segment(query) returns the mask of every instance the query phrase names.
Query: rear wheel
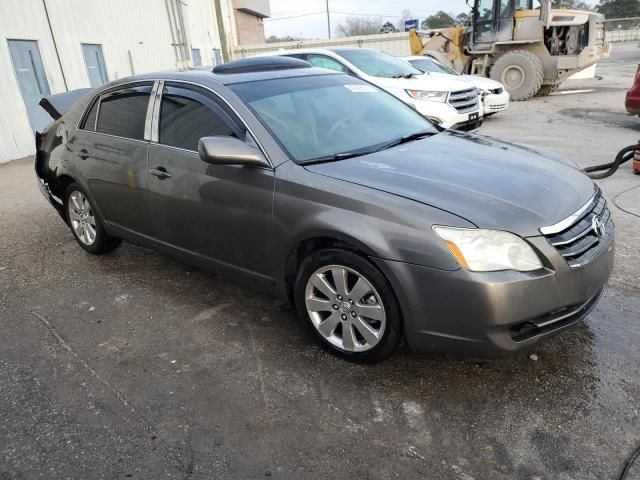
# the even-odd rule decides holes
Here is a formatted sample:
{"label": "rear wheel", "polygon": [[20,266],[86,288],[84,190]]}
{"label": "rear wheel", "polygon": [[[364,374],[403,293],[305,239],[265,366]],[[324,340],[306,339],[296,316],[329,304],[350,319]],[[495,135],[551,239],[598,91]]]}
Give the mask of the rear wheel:
{"label": "rear wheel", "polygon": [[351,252],[335,249],[318,252],[310,256],[302,265],[298,274],[294,293],[296,306],[299,316],[307,322],[322,345],[336,355],[351,361],[363,363],[372,363],[380,361],[392,354],[400,342],[402,334],[402,324],[399,306],[387,280],[370,262]]}
{"label": "rear wheel", "polygon": [[559,89],[560,83],[561,82],[553,82],[553,83],[542,85],[540,89],[537,93],[536,96],[541,97],[547,96],[555,92]]}
{"label": "rear wheel", "polygon": [[94,254],[99,254],[106,253],[116,248],[122,240],[109,236],[106,232],[100,220],[95,213],[95,209],[93,205],[86,194],[77,183],[71,183],[67,188],[65,194],[65,210],[68,224],[76,240],[81,247],[87,251]]}
{"label": "rear wheel", "polygon": [[492,67],[490,74],[491,78],[502,83],[511,96],[511,100],[520,101],[526,100],[534,96],[541,88],[544,77],[544,70],[541,60],[534,54],[525,50],[515,50],[506,53],[499,57]]}

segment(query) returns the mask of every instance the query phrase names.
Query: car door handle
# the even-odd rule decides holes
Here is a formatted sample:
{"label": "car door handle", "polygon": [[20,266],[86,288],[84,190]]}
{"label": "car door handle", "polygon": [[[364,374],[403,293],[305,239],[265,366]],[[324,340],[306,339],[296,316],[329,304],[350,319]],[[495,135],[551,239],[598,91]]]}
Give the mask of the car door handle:
{"label": "car door handle", "polygon": [[85,149],[81,149],[81,150],[77,152],[77,156],[83,160],[84,160],[90,157],[90,156],[87,150]]}
{"label": "car door handle", "polygon": [[167,172],[166,168],[162,167],[158,167],[156,168],[148,170],[150,174],[159,178],[160,179],[165,179],[170,178],[173,176],[168,172]]}

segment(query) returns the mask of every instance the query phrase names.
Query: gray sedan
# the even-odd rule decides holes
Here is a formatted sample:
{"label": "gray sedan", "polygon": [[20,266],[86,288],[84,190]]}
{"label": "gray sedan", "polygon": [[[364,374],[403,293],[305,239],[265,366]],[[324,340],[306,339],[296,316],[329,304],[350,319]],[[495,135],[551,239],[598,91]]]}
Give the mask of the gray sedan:
{"label": "gray sedan", "polygon": [[94,91],[60,94],[41,102],[56,119],[37,139],[36,170],[41,190],[60,214],[83,249],[96,255],[111,251],[123,240],[152,248],[293,302],[301,320],[308,324],[322,345],[343,358],[363,362],[380,361],[392,353],[403,339],[419,350],[457,352],[477,356],[493,356],[527,347],[581,320],[596,305],[612,269],[614,252],[614,226],[604,199],[592,181],[567,160],[482,136],[439,129],[407,105],[365,81],[341,73],[312,68],[301,60],[265,57],[234,62],[206,71],[148,74],[117,80]]}

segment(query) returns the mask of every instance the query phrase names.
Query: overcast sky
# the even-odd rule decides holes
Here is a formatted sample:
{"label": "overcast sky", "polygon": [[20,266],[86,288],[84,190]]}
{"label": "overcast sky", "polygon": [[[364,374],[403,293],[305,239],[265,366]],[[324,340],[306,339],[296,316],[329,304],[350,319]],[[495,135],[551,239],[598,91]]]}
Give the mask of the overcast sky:
{"label": "overcast sky", "polygon": [[[414,18],[423,19],[439,10],[457,14],[468,10],[464,0],[329,0],[332,30],[350,14],[356,16],[379,16],[396,24],[401,18],[403,10],[410,10]],[[272,35],[281,36],[291,35],[295,37],[316,38],[327,38],[326,0],[270,0],[271,10],[271,19],[265,19],[265,33],[267,37]],[[286,19],[276,20],[284,17],[297,17]]]}
{"label": "overcast sky", "polygon": [[[360,16],[378,16],[391,21],[395,24],[400,20],[403,10],[408,10],[412,13],[412,17],[422,20],[440,10],[456,15],[462,12],[468,13],[469,7],[465,4],[465,0],[329,0],[332,30],[349,15]],[[267,37],[272,35],[311,38],[327,38],[326,0],[270,0],[271,10],[271,19],[265,19],[265,33]]]}

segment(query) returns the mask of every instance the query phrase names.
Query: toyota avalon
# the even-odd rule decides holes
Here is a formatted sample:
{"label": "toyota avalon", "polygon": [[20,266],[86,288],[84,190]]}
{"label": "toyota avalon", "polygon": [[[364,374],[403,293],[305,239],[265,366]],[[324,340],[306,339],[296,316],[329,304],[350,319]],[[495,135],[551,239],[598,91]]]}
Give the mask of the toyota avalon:
{"label": "toyota avalon", "polygon": [[37,136],[35,167],[41,190],[70,228],[80,247],[93,254],[109,253],[123,240],[149,247],[293,302],[301,321],[307,323],[323,346],[345,359],[372,363],[388,357],[404,339],[418,350],[457,352],[474,356],[494,356],[526,348],[582,320],[599,300],[613,266],[615,228],[604,198],[593,182],[568,160],[495,139],[438,128],[408,105],[370,83],[350,75],[312,67],[305,61],[282,57],[264,57],[228,63],[210,70],[147,74],[117,80],[92,91],[62,93],[41,101],[56,120]]}

